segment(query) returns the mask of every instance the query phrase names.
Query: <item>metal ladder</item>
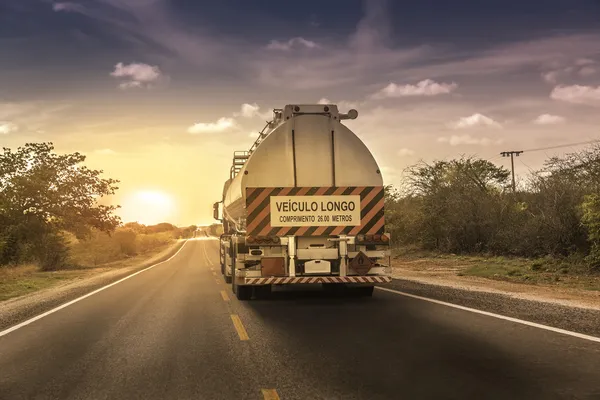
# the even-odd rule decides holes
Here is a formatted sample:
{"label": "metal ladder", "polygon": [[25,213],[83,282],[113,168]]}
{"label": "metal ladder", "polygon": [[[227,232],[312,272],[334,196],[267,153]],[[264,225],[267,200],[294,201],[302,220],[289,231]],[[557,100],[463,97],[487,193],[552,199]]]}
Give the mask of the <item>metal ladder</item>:
{"label": "metal ladder", "polygon": [[264,127],[259,133],[259,136],[248,151],[234,151],[233,161],[232,166],[230,170],[230,178],[233,179],[241,170],[243,166],[250,156],[256,149],[261,142],[267,137],[270,132],[269,131],[282,117],[283,109],[274,109],[274,113],[275,117],[272,121],[268,121]]}

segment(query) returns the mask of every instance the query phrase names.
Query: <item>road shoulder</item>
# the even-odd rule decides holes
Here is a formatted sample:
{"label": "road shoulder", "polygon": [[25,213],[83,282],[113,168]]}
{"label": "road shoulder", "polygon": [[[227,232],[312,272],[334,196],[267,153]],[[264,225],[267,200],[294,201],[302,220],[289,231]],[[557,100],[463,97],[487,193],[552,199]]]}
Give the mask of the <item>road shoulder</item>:
{"label": "road shoulder", "polygon": [[418,279],[410,278],[398,278],[397,271],[392,282],[381,286],[406,293],[498,314],[585,334],[600,337],[600,308],[595,308],[590,302],[589,307],[578,306],[572,303],[554,301],[548,298],[539,297],[535,300],[522,298],[524,296],[516,296],[512,293],[495,289],[465,285],[461,286],[449,283],[445,284],[438,282],[434,283],[423,278]]}
{"label": "road shoulder", "polygon": [[155,264],[166,260],[175,254],[184,244],[186,240],[179,240],[161,252],[132,266],[111,269],[82,279],[71,281],[63,285],[55,286],[18,297],[7,300],[0,303],[0,330],[8,328],[30,318],[45,312],[51,309],[116,281],[136,272]]}

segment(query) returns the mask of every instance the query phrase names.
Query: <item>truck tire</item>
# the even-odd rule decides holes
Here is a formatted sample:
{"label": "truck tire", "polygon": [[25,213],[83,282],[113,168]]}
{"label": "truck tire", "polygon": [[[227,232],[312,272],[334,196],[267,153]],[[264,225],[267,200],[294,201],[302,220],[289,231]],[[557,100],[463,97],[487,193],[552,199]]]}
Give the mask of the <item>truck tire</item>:
{"label": "truck tire", "polygon": [[252,286],[242,286],[236,285],[235,288],[235,293],[238,300],[243,301],[250,300],[252,295]]}
{"label": "truck tire", "polygon": [[225,273],[223,274],[225,282],[228,284],[232,283],[232,277],[227,275]]}

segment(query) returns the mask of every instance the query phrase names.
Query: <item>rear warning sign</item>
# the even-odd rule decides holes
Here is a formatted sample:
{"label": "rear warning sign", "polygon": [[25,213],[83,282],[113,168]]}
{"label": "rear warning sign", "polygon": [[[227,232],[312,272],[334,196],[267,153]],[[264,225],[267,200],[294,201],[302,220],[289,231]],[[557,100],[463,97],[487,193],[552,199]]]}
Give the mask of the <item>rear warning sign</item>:
{"label": "rear warning sign", "polygon": [[360,214],[360,196],[356,195],[352,196],[270,196],[270,202],[271,216],[270,220],[272,227],[317,226],[328,226],[333,225],[356,226],[360,225],[361,221]]}
{"label": "rear warning sign", "polygon": [[384,189],[381,185],[377,187],[290,187],[246,188],[246,229],[247,235],[256,236],[323,236],[344,234],[348,235],[384,233]]}

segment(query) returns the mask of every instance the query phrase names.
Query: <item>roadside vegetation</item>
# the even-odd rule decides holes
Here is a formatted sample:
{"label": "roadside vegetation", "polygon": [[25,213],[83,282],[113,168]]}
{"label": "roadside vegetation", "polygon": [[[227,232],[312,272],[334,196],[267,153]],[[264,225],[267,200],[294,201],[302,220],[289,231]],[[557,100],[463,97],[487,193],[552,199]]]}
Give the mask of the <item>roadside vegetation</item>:
{"label": "roadside vegetation", "polygon": [[57,284],[72,279],[95,273],[99,269],[119,267],[134,261],[140,261],[164,250],[177,239],[191,237],[196,230],[195,226],[180,228],[168,223],[146,226],[136,223],[124,224],[114,213],[118,206],[99,204],[103,197],[116,194],[118,180],[100,178],[103,171],[92,170],[82,165],[86,157],[79,153],[60,155],[55,153],[52,143],[30,143],[14,151],[5,147],[0,155],[0,301]]}
{"label": "roadside vegetation", "polygon": [[386,226],[391,233],[397,259],[416,258],[468,260],[472,267],[461,269],[460,274],[531,283],[539,282],[548,283],[591,278],[581,286],[598,291],[597,279],[600,275],[600,146],[592,146],[581,151],[548,159],[541,170],[531,172],[518,186],[516,192],[512,191],[510,171],[486,160],[463,156],[455,160],[429,163],[421,162],[406,169],[402,187],[386,187]]}

